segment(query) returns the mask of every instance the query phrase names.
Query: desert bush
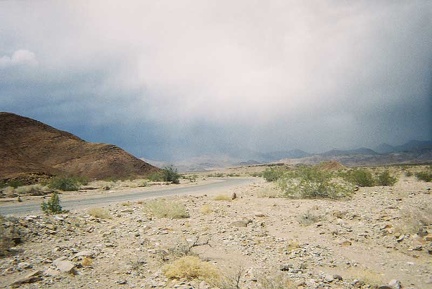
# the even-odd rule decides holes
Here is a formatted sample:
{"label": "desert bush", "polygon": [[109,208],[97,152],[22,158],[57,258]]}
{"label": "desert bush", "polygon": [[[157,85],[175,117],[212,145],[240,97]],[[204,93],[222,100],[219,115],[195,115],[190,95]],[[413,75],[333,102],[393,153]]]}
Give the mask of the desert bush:
{"label": "desert bush", "polygon": [[213,199],[217,201],[230,201],[233,199],[230,196],[222,194],[218,194],[220,195],[216,195]]}
{"label": "desert bush", "polygon": [[159,218],[166,218],[175,219],[188,218],[189,214],[186,208],[183,204],[176,202],[172,201],[168,201],[164,199],[155,199],[145,203],[145,210],[152,215]]}
{"label": "desert bush", "polygon": [[289,280],[286,276],[280,273],[279,273],[270,277],[266,275],[259,276],[258,281],[258,287],[256,288],[263,289],[291,289],[298,288],[293,281]]}
{"label": "desert bush", "polygon": [[44,213],[48,215],[55,214],[57,214],[63,212],[62,208],[60,204],[60,200],[58,195],[57,193],[53,193],[51,197],[47,202],[43,201],[41,205],[41,208]]}
{"label": "desert bush", "polygon": [[417,172],[415,175],[418,180],[427,182],[431,182],[432,180],[432,171],[423,170],[425,171]]}
{"label": "desert bush", "polygon": [[245,273],[245,269],[242,267],[240,267],[236,270],[229,270],[229,272],[224,272],[223,276],[220,279],[216,284],[214,284],[217,288],[224,289],[241,289],[240,285],[241,281],[242,278]]}
{"label": "desert bush", "polygon": [[221,274],[217,267],[207,262],[203,261],[199,258],[195,256],[184,256],[174,261],[173,263],[165,265],[162,269],[165,276],[170,279],[184,279],[191,280],[196,279],[203,280],[209,283],[213,283],[217,282],[220,278]]}
{"label": "desert bush", "polygon": [[402,234],[416,234],[424,228],[432,225],[432,206],[427,202],[419,202],[414,205],[401,208],[401,215],[400,219],[396,225],[395,228],[396,231]]}
{"label": "desert bush", "polygon": [[275,188],[265,188],[257,192],[257,196],[260,198],[278,198],[283,197],[281,194],[280,190],[279,190]]}
{"label": "desert bush", "polygon": [[220,178],[226,176],[222,173],[211,173],[213,174],[208,174],[207,177],[215,177]]}
{"label": "desert bush", "polygon": [[305,166],[292,171],[287,172],[278,180],[278,184],[285,197],[294,198],[306,198],[310,199],[323,198],[338,199],[350,196],[354,190],[354,185],[339,178],[333,178],[332,173],[328,171],[321,170],[316,167],[309,167]]}
{"label": "desert bush", "polygon": [[85,181],[75,177],[55,177],[49,182],[48,186],[52,189],[60,190],[65,191],[75,191],[79,190],[81,185],[85,183]]}
{"label": "desert bush", "polygon": [[280,168],[275,168],[271,167],[273,168],[267,168],[262,174],[263,178],[268,182],[274,182],[280,179],[284,174],[285,170],[284,170]]}
{"label": "desert bush", "polygon": [[346,180],[354,184],[355,185],[362,187],[370,187],[374,186],[375,182],[374,178],[372,174],[369,170],[363,169],[356,169],[348,171],[342,174],[342,177]]}
{"label": "desert bush", "polygon": [[173,166],[166,166],[162,171],[156,172],[148,176],[148,180],[155,182],[169,182],[175,184],[179,184],[180,182],[180,178],[181,176]]}
{"label": "desert bush", "polygon": [[183,176],[183,178],[189,180],[191,182],[196,182],[196,181],[198,177],[198,175],[194,174],[192,175]]}
{"label": "desert bush", "polygon": [[96,218],[103,219],[111,219],[112,217],[108,210],[103,208],[91,208],[89,209],[88,210],[88,214]]}
{"label": "desert bush", "polygon": [[385,170],[385,171],[378,175],[377,177],[376,184],[382,186],[392,186],[397,182],[397,178],[391,175],[390,174],[388,170]]}
{"label": "desert bush", "polygon": [[35,184],[37,185],[31,185],[23,186],[16,188],[15,192],[21,195],[40,196],[42,196],[50,193],[51,191],[47,188],[39,184]]}
{"label": "desert bush", "polygon": [[409,170],[405,171],[405,176],[408,177],[414,176],[412,175],[414,174],[410,171]]}
{"label": "desert bush", "polygon": [[180,173],[179,175],[177,169],[172,166],[168,166],[163,169],[163,180],[167,182],[170,182],[174,184],[179,184],[180,182]]}
{"label": "desert bush", "polygon": [[201,206],[200,211],[203,214],[209,214],[213,212],[213,210],[210,205],[206,204],[205,204]]}
{"label": "desert bush", "polygon": [[19,179],[13,179],[6,182],[5,182],[4,186],[9,186],[15,188],[15,189],[21,186],[25,185],[23,181]]}
{"label": "desert bush", "polygon": [[175,258],[177,259],[178,258],[186,256],[197,256],[192,250],[193,248],[203,246],[210,246],[209,241],[210,243],[210,238],[205,241],[201,241],[199,236],[195,240],[191,241],[189,241],[183,238],[182,240],[178,242],[172,247],[168,249],[169,254]]}
{"label": "desert bush", "polygon": [[321,221],[322,217],[318,215],[314,214],[309,211],[307,211],[307,212],[299,216],[298,219],[299,224],[303,225],[304,226],[308,226],[318,222]]}

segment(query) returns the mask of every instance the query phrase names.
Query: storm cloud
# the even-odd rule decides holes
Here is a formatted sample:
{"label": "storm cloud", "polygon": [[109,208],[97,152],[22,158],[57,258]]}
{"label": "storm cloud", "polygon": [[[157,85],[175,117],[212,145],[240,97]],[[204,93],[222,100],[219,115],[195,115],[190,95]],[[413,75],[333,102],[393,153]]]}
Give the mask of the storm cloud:
{"label": "storm cloud", "polygon": [[432,1],[397,1],[98,1],[87,1],[0,1],[0,109],[34,118],[75,134],[88,141],[114,143],[140,157],[169,160],[203,154],[236,152],[241,150],[266,152],[299,148],[313,153],[335,148],[372,147],[381,143],[400,144],[412,139],[432,140]]}

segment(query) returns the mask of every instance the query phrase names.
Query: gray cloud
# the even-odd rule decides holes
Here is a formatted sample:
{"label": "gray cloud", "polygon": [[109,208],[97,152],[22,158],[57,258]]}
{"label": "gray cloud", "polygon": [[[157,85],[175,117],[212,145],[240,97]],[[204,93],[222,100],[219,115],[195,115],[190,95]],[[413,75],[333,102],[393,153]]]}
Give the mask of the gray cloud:
{"label": "gray cloud", "polygon": [[311,151],[320,151],[332,148],[371,146],[384,142],[399,144],[412,139],[432,139],[431,75],[432,59],[432,3],[428,1],[358,1],[354,2],[326,1],[95,1],[62,2],[48,1],[34,3],[15,1],[0,2],[0,50],[0,97],[2,109],[20,113],[72,132],[88,140],[110,142],[120,145],[135,154],[149,158],[167,158],[207,153],[246,150],[267,151],[299,148]]}

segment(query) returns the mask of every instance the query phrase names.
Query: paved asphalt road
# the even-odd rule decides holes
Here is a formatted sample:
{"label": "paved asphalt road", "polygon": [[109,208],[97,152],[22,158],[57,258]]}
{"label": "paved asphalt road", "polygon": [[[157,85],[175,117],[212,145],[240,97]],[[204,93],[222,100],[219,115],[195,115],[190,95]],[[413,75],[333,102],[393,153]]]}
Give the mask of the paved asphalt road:
{"label": "paved asphalt road", "polygon": [[[121,194],[115,193],[106,195],[90,196],[86,196],[79,199],[61,200],[61,207],[65,210],[81,209],[94,206],[105,206],[112,203],[115,203],[131,201],[136,201],[148,198],[160,197],[172,195],[195,194],[203,194],[217,191],[221,193],[229,189],[253,183],[257,179],[251,178],[229,178],[225,179],[221,179],[210,183],[199,185],[194,185],[183,187],[176,187],[176,184],[162,189],[153,187],[142,191],[129,192],[125,194]],[[16,203],[13,205],[0,205],[0,215],[19,215],[36,214],[41,213],[40,205],[40,201],[36,202],[31,202]]]}

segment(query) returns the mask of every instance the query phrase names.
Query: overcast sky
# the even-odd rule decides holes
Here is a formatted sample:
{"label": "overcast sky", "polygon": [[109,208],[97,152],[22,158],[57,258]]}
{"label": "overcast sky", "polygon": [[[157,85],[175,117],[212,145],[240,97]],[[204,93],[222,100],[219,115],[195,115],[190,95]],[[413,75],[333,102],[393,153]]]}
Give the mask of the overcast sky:
{"label": "overcast sky", "polygon": [[57,128],[68,131],[88,141],[113,143],[139,157],[162,160],[225,152],[252,151],[269,152],[299,148],[309,152],[320,152],[335,148],[373,147],[384,142],[397,145],[412,139],[432,140],[432,0],[347,1],[287,1],[220,0],[96,1],[0,1],[0,111],[12,112],[39,120]]}

